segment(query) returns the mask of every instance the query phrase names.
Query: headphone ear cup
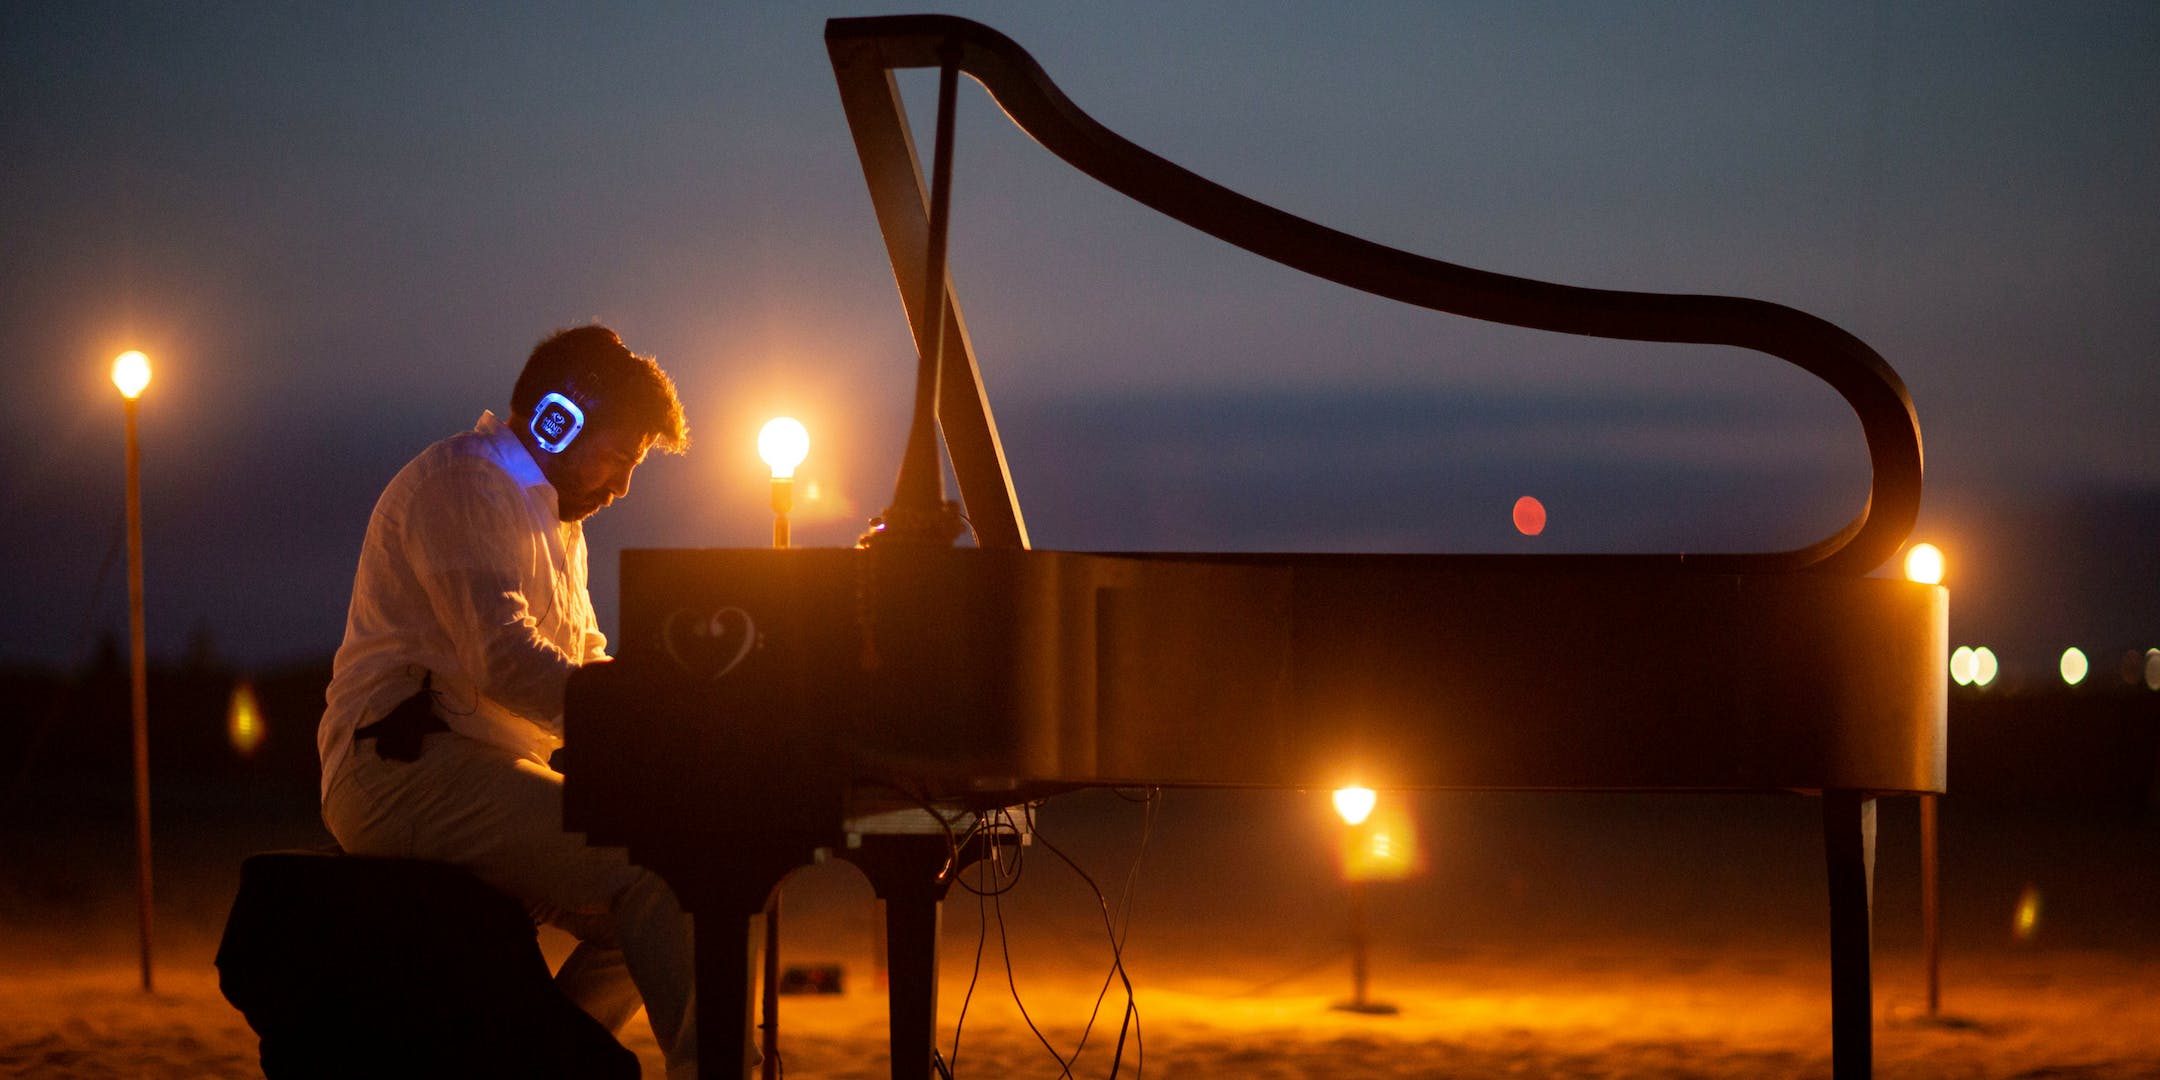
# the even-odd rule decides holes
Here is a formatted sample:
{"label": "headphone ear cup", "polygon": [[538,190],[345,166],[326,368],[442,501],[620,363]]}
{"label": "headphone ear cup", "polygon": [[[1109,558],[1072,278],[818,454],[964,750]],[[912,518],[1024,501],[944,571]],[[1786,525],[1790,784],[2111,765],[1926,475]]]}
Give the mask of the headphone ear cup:
{"label": "headphone ear cup", "polygon": [[568,448],[585,426],[586,418],[583,408],[561,391],[545,394],[535,407],[530,423],[530,431],[537,445],[545,452],[559,454]]}

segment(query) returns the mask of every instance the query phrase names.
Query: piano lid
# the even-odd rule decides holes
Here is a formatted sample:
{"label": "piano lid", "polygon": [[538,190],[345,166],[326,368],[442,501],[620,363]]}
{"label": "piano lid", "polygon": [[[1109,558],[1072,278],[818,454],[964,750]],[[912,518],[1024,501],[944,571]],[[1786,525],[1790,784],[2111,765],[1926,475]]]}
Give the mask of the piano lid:
{"label": "piano lid", "polygon": [[[1822,540],[1792,551],[1687,556],[1688,567],[1719,572],[1813,571],[1862,576],[1895,555],[1916,520],[1924,475],[1918,420],[1903,382],[1881,356],[1856,337],[1819,318],[1775,303],[1736,297],[1647,293],[1575,287],[1472,269],[1365,240],[1275,209],[1207,180],[1120,137],[1073,104],[1023,48],[988,26],[950,15],[830,19],[825,36],[845,111],[927,377],[919,377],[918,387],[934,387],[937,418],[979,543],[984,547],[1027,548],[1028,538],[957,297],[943,268],[944,237],[933,234],[932,201],[892,71],[903,68],[950,66],[978,81],[1020,129],[1079,171],[1178,221],[1271,260],[1364,291],[1437,311],[1536,329],[1617,339],[1736,346],[1779,357],[1823,379],[1844,398],[1860,419],[1873,473],[1866,503],[1855,518]],[[941,323],[930,322],[930,307],[942,306]]]}

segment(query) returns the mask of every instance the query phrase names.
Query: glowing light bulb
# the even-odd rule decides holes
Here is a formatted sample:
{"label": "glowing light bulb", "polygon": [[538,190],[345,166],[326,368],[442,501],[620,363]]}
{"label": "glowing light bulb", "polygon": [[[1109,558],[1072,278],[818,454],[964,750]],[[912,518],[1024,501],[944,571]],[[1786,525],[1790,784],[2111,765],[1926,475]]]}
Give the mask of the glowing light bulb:
{"label": "glowing light bulb", "polygon": [[150,366],[146,356],[141,351],[130,350],[119,355],[114,362],[111,376],[114,383],[126,399],[133,400],[141,394],[151,378]]}
{"label": "glowing light bulb", "polygon": [[809,438],[806,428],[794,418],[780,417],[767,422],[761,430],[757,441],[759,456],[770,468],[774,479],[788,479],[793,477],[795,469],[806,458],[809,447]]}
{"label": "glowing light bulb", "polygon": [[1372,812],[1376,803],[1376,794],[1372,789],[1360,787],[1349,787],[1333,792],[1333,804],[1338,813],[1347,824],[1355,826],[1365,821]]}
{"label": "glowing light bulb", "polygon": [[1905,576],[1912,582],[1928,584],[1940,584],[1944,575],[1945,566],[1943,554],[1938,547],[1928,543],[1918,543],[1908,551],[1905,562]]}
{"label": "glowing light bulb", "polygon": [[2059,663],[2059,671],[2064,682],[2069,685],[2078,685],[2089,673],[2089,661],[2085,654],[2076,647],[2070,647],[2062,653]]}

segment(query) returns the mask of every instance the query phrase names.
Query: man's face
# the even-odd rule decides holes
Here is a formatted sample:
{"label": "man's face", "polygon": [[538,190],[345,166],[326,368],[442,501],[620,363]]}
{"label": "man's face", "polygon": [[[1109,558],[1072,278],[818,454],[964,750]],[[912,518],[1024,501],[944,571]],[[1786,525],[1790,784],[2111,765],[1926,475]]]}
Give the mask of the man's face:
{"label": "man's face", "polygon": [[655,436],[606,426],[588,427],[560,455],[540,454],[542,470],[557,492],[560,518],[566,522],[581,521],[628,493],[633,470],[641,463]]}

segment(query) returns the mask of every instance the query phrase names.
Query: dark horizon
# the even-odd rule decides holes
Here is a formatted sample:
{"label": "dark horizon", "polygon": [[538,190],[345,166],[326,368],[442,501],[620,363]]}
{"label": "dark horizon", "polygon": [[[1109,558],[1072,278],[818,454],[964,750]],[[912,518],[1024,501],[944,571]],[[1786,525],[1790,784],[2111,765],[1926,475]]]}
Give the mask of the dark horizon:
{"label": "dark horizon", "polygon": [[[1090,469],[1015,476],[1037,548],[1072,550],[1346,551],[1547,553],[1778,550],[1823,536],[1850,515],[1865,480],[1821,468],[1676,467],[1665,461],[1543,467],[1525,488],[1521,464],[1434,458],[1352,467],[1370,455],[1345,436],[1350,425],[1387,430],[1389,418],[1422,417],[1423,401],[1338,402],[1246,398],[1226,406],[1176,398],[1085,403],[1064,409],[1016,408],[1005,414],[1007,451],[1017,459],[1086,453]],[[2062,648],[2080,646],[2105,671],[2119,651],[2160,647],[2160,599],[2150,577],[2160,525],[2160,491],[2090,489],[1984,505],[1929,505],[1937,528],[1912,534],[1950,550],[1950,642],[1991,647],[2003,659],[2005,681],[2050,681]],[[255,538],[241,564],[274,558],[297,573],[277,608],[249,608],[234,625],[215,616],[222,581],[148,581],[152,660],[172,665],[207,641],[219,659],[247,672],[327,661],[339,640],[365,506],[348,506],[351,537]],[[764,518],[747,516],[723,543],[686,545],[624,538],[664,536],[677,508],[643,476],[635,495],[587,523],[593,546],[593,593],[604,629],[616,628],[615,555],[628,546],[758,546]],[[115,512],[94,613],[45,612],[54,625],[67,624],[70,648],[8,648],[0,663],[71,669],[88,661],[100,638],[126,643],[126,566]],[[817,510],[796,520],[797,546],[847,546],[874,510],[857,516]],[[1518,421],[1504,407],[1461,403],[1429,438],[1474,440],[1478,429]],[[1224,462],[1263,442],[1283,448],[1216,472],[1161,466],[1196,438],[1209,441]],[[1610,514],[1593,530],[1570,512],[1616,485],[1643,494],[1626,514]],[[1533,539],[1515,533],[1508,515],[1515,495],[1534,491],[1552,512],[1544,533]],[[360,491],[365,468],[387,477],[402,463],[384,460],[350,468],[345,486]],[[1138,432],[1166,412],[1179,417],[1178,435],[1150,438]],[[1785,513],[1772,522],[1748,513],[1767,501]],[[155,541],[147,561],[160,565]]]}

